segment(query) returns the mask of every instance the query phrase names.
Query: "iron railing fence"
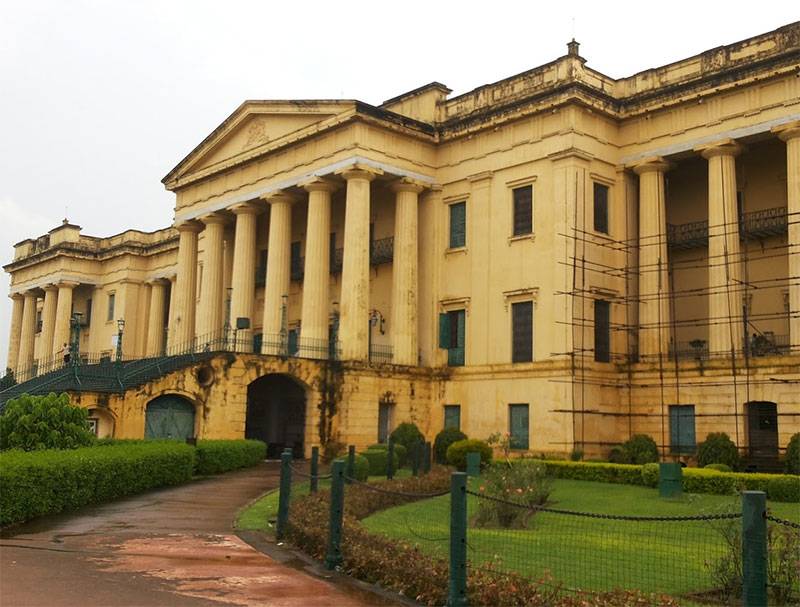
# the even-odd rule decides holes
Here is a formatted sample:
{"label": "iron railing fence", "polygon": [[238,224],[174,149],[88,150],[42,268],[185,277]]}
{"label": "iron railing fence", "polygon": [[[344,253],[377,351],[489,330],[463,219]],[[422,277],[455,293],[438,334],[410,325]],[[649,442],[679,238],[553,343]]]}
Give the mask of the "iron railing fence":
{"label": "iron railing fence", "polygon": [[[741,239],[761,239],[787,233],[788,219],[787,207],[783,206],[744,213],[739,220],[739,231]],[[683,224],[667,224],[667,240],[669,248],[678,249],[688,249],[704,247],[708,245],[709,226],[707,219]]]}

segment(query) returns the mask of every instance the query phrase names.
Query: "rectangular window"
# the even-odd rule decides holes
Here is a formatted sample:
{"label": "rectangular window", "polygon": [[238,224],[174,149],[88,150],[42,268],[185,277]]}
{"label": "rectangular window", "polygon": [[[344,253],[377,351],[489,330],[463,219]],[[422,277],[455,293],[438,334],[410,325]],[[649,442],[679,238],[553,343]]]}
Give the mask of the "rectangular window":
{"label": "rectangular window", "polygon": [[288,332],[288,345],[287,350],[289,356],[293,356],[297,354],[298,350],[298,343],[299,329],[290,329]]}
{"label": "rectangular window", "polygon": [[38,335],[42,330],[43,322],[43,314],[42,310],[37,310],[36,315],[36,327],[35,331]]}
{"label": "rectangular window", "polygon": [[336,256],[336,232],[330,232],[329,249],[329,261],[331,272],[337,271]]}
{"label": "rectangular window", "polygon": [[83,322],[83,326],[88,327],[91,325],[92,309],[92,298],[88,298],[86,302],[86,311],[85,316]]}
{"label": "rectangular window", "polygon": [[525,362],[529,362],[533,360],[533,302],[531,301],[512,303],[512,363]]}
{"label": "rectangular window", "polygon": [[594,183],[594,230],[601,233],[608,234],[608,197],[609,189],[606,185],[598,183]]}
{"label": "rectangular window", "polygon": [[450,229],[449,248],[457,248],[466,246],[466,202],[460,202],[449,205],[450,223]]}
{"label": "rectangular window", "polygon": [[529,404],[509,404],[509,446],[513,449],[529,449]]}
{"label": "rectangular window", "polygon": [[463,366],[465,358],[465,310],[456,310],[440,314],[440,348],[448,350],[448,365],[453,366]]}
{"label": "rectangular window", "polygon": [[391,431],[391,423],[394,405],[393,403],[380,402],[379,405],[378,428],[378,443],[388,443],[388,439]]}
{"label": "rectangular window", "polygon": [[594,360],[600,362],[610,362],[610,306],[609,302],[602,300],[594,300]]}
{"label": "rectangular window", "polygon": [[513,189],[513,236],[527,235],[533,233],[533,212],[532,208],[533,200],[532,194],[533,190],[533,185],[526,186]]}
{"label": "rectangular window", "polygon": [[115,314],[115,292],[108,293],[107,321],[109,322],[114,320]]}
{"label": "rectangular window", "polygon": [[690,454],[694,453],[696,449],[695,426],[695,409],[694,405],[669,405],[670,427],[670,452],[678,454]]}
{"label": "rectangular window", "polygon": [[460,420],[461,406],[456,404],[457,405],[444,405],[444,428],[452,428],[460,430]]}
{"label": "rectangular window", "polygon": [[292,280],[301,280],[303,275],[303,261],[301,257],[301,241],[291,242],[290,255],[290,271]]}

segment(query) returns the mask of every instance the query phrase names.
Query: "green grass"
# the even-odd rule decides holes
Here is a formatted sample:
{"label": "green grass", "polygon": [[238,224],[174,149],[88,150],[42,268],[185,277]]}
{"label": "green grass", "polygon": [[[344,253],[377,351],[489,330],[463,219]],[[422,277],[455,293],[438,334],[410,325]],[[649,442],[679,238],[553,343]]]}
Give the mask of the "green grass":
{"label": "green grass", "polygon": [[[527,528],[514,530],[469,528],[468,533],[468,556],[472,567],[492,567],[513,571],[538,579],[548,574],[568,587],[590,590],[610,590],[616,587],[678,595],[707,591],[714,587],[707,564],[714,564],[727,550],[718,528],[721,522],[628,522],[539,512],[529,520]],[[565,480],[556,480],[549,504],[555,508],[604,514],[647,516],[688,516],[736,511],[740,508],[739,498],[713,495],[689,495],[667,500],[659,498],[657,490],[643,487]],[[422,551],[444,558],[448,552],[449,495],[396,507],[373,515],[362,521],[369,531],[417,544]],[[800,509],[794,504],[770,503],[771,514],[800,522]],[[471,521],[477,512],[479,498],[469,496],[468,512]],[[480,479],[473,479],[471,488],[477,491]]]}

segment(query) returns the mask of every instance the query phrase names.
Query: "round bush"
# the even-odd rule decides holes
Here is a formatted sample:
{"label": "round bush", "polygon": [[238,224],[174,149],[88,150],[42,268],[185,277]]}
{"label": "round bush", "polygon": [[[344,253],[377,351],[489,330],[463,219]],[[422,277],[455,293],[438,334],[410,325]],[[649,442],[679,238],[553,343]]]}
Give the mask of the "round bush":
{"label": "round bush", "polygon": [[467,439],[467,435],[455,428],[445,428],[436,435],[434,443],[434,461],[437,463],[442,464],[446,463],[447,451],[450,445],[458,441]]}
{"label": "round bush", "polygon": [[[359,454],[369,461],[369,476],[386,476],[387,471],[388,449],[375,448],[371,447]],[[399,467],[399,459],[397,451],[395,449],[394,458],[394,467],[396,471]]]}
{"label": "round bush", "polygon": [[391,439],[394,441],[395,445],[403,445],[406,450],[406,454],[410,453],[413,445],[416,443],[424,443],[425,440],[423,435],[415,424],[408,422],[403,422],[391,434]]}
{"label": "round bush", "polygon": [[51,393],[46,396],[33,396],[26,394],[14,399],[9,400],[0,416],[0,449],[20,449],[27,451],[50,449],[72,449],[92,445],[96,439],[93,433],[89,430],[87,410],[70,404],[69,397],[65,392],[59,395]]}
{"label": "round bush", "polygon": [[800,479],[786,476],[778,476],[768,481],[767,486],[767,494],[771,500],[783,502],[791,502],[795,503],[800,502]]}
{"label": "round bush", "polygon": [[493,456],[492,448],[484,441],[476,439],[465,439],[451,444],[446,453],[447,463],[458,468],[462,471],[466,469],[466,459],[467,453],[474,452],[480,453],[481,467],[484,467],[492,462]]}
{"label": "round bush", "polygon": [[611,448],[609,453],[608,460],[610,463],[621,464],[631,464],[631,459],[629,453],[620,445]]}
{"label": "round bush", "polygon": [[710,469],[715,470],[721,472],[732,472],[732,469],[728,465],[720,463],[712,463],[704,466],[705,469]]}
{"label": "round bush", "polygon": [[698,445],[698,462],[699,466],[704,467],[711,463],[724,464],[734,470],[738,467],[739,459],[739,454],[736,446],[727,434],[723,432],[717,433],[710,433],[703,442]]}
{"label": "round bush", "polygon": [[642,466],[641,474],[644,486],[656,487],[658,484],[660,473],[659,468],[659,464],[655,463],[647,463]]}
{"label": "round bush", "polygon": [[785,469],[787,473],[794,474],[800,474],[800,433],[795,433],[790,439],[786,451],[786,456]]}
{"label": "round bush", "polygon": [[359,481],[366,482],[368,479],[370,472],[370,461],[361,454],[356,454],[354,461],[354,478]]}
{"label": "round bush", "polygon": [[642,464],[658,462],[659,458],[658,448],[653,438],[648,435],[638,434],[633,436],[621,446],[628,455],[631,463],[640,465]]}

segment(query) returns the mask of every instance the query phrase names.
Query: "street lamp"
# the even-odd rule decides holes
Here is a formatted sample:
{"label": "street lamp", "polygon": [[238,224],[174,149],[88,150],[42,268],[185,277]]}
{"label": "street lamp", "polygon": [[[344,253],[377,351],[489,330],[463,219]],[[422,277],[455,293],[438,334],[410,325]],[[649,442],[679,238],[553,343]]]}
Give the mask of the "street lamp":
{"label": "street lamp", "polygon": [[125,321],[124,319],[118,319],[117,322],[118,332],[117,336],[116,353],[116,361],[121,363],[122,359],[122,344]]}

